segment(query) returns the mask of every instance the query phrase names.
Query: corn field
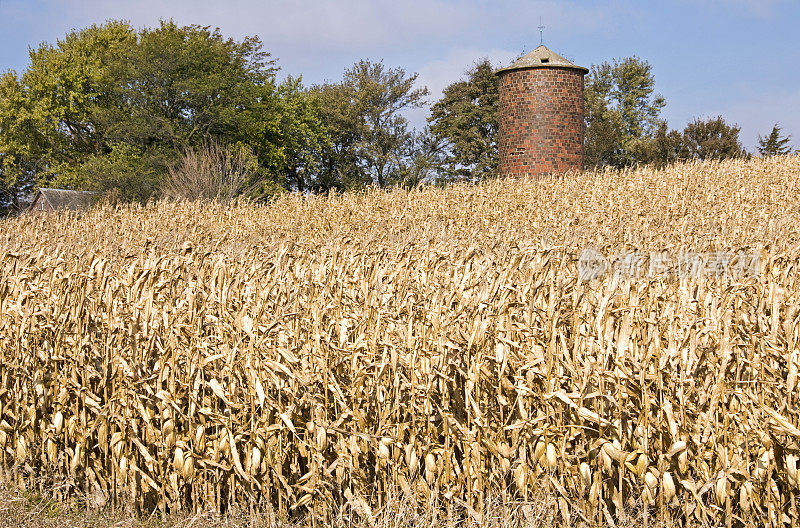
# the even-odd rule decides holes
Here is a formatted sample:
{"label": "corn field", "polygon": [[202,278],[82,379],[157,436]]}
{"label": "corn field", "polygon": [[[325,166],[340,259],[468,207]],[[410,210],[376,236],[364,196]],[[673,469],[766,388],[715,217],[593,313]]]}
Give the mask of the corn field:
{"label": "corn field", "polygon": [[[547,488],[560,525],[613,525],[623,512],[635,511],[665,525],[800,525],[800,382],[800,156],[687,164],[664,169],[593,172],[536,181],[500,180],[482,184],[311,197],[285,196],[268,205],[160,202],[146,206],[101,206],[82,214],[28,215],[0,222],[0,465],[6,478],[31,488],[62,480],[59,493],[83,496],[96,505],[132,504],[139,512],[225,510],[237,505],[271,509],[289,518],[312,516],[323,523],[333,509],[345,507],[369,523],[398,492],[431,506],[454,504],[478,521],[493,496],[526,502]],[[607,256],[622,252],[747,251],[758,256],[756,273],[745,277],[715,274],[580,277],[578,256],[585,247]]]}

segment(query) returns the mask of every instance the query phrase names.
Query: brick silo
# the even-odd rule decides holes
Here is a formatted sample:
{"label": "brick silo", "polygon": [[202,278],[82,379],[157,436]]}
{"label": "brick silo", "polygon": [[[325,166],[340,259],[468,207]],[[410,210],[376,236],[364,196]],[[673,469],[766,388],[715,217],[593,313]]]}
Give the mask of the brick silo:
{"label": "brick silo", "polygon": [[584,113],[583,98],[584,75],[588,73],[588,69],[578,66],[542,45],[507,67],[496,71],[499,78],[499,119],[498,128],[499,174],[506,176],[538,176],[581,169],[583,165]]}

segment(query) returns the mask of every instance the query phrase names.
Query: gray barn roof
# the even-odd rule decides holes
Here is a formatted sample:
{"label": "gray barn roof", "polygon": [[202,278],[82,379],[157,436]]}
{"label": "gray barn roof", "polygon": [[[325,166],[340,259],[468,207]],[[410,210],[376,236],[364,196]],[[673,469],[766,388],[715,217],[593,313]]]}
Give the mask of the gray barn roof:
{"label": "gray barn roof", "polygon": [[567,59],[557,54],[543,45],[540,46],[517,60],[509,66],[504,68],[499,69],[496,73],[498,74],[502,72],[522,69],[537,68],[569,68],[581,71],[585,74],[589,72],[587,68],[576,65]]}
{"label": "gray barn roof", "polygon": [[94,202],[94,197],[96,193],[88,191],[81,191],[60,189],[40,188],[34,197],[32,205],[36,203],[40,196],[43,197],[53,210],[72,210],[85,209],[91,206]]}

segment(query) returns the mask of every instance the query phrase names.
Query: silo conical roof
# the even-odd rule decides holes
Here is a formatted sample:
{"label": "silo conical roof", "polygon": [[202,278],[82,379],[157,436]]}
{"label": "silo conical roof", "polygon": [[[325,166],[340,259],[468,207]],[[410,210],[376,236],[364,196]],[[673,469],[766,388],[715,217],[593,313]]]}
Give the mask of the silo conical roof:
{"label": "silo conical roof", "polygon": [[551,50],[543,45],[541,45],[532,51],[518,59],[509,66],[498,70],[497,74],[508,71],[535,68],[569,68],[581,71],[585,74],[590,71],[586,68],[575,64]]}

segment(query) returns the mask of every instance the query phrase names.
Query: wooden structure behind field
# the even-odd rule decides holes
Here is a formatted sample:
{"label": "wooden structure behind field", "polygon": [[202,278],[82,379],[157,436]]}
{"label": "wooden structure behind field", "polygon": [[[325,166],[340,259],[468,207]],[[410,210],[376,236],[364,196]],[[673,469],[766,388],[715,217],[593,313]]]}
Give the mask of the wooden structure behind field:
{"label": "wooden structure behind field", "polygon": [[95,201],[96,197],[96,193],[88,191],[67,190],[63,189],[40,188],[35,195],[32,202],[28,208],[28,212],[47,212],[65,210],[81,210],[89,208]]}

